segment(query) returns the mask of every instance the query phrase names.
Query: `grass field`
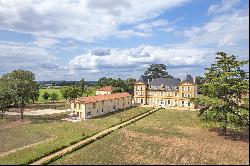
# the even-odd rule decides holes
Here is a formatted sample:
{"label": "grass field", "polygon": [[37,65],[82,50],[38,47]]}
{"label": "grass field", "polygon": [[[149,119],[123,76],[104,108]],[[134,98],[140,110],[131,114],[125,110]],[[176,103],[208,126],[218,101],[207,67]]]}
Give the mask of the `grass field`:
{"label": "grass field", "polygon": [[43,94],[47,91],[49,94],[53,93],[53,92],[58,94],[58,100],[63,100],[63,97],[60,91],[60,89],[50,88],[46,88],[48,89],[39,89],[39,95],[40,93],[38,100],[38,102],[44,102],[45,101],[43,97],[42,98]]}
{"label": "grass field", "polygon": [[[74,123],[72,122],[60,121],[66,114],[48,115],[47,116],[31,117],[25,116],[25,120],[21,122],[21,121],[15,124],[17,117],[8,117],[5,119],[0,119],[0,164],[24,164],[31,160],[35,159],[49,153],[54,150],[70,144],[72,142],[77,140],[82,139],[86,136],[89,136],[97,132],[119,123],[121,122],[121,118],[124,121],[140,114],[151,109],[149,108],[142,108],[134,107],[136,108],[131,108],[107,115],[96,118]],[[1,154],[18,149],[19,148],[23,148],[19,151],[2,156],[4,155]],[[24,148],[22,147],[29,146]]]}
{"label": "grass field", "polygon": [[165,110],[163,109],[126,127],[116,131],[105,137],[50,164],[98,164],[149,164],[249,164],[249,131],[238,133],[225,138],[219,135],[216,130],[207,128],[198,119],[195,112],[187,111]]}
{"label": "grass field", "polygon": [[[62,95],[60,89],[56,88],[49,88],[45,89],[39,89],[39,95],[40,93],[38,100],[38,102],[45,102],[44,98],[42,97],[43,95],[46,91],[50,94],[53,93],[53,92],[58,94],[58,101],[65,100]],[[87,87],[87,88],[92,90],[92,93],[88,95],[91,96],[93,96],[97,93],[95,92],[96,88],[94,87]],[[50,101],[50,98],[49,99]]]}

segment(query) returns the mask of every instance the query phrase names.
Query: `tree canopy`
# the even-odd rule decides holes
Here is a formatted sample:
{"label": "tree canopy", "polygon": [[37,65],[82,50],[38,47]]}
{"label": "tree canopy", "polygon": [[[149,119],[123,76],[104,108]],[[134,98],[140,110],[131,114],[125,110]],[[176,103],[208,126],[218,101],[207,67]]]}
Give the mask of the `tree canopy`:
{"label": "tree canopy", "polygon": [[192,101],[202,107],[199,112],[199,116],[204,120],[210,122],[215,123],[221,126],[226,135],[228,126],[238,127],[242,128],[249,127],[249,110],[242,105],[243,100],[242,95],[248,91],[249,87],[249,77],[248,73],[241,68],[249,62],[237,60],[234,55],[228,55],[223,52],[217,52],[216,63],[211,65],[211,67],[206,69],[205,78],[205,82],[202,86],[205,93],[198,98],[192,99]]}
{"label": "tree canopy", "polygon": [[162,64],[151,64],[146,70],[144,73],[145,76],[148,76],[154,79],[157,78],[172,78],[174,77],[168,74],[166,65]]}
{"label": "tree canopy", "polygon": [[9,96],[10,94],[10,100],[16,104],[20,106],[21,110],[21,117],[23,120],[23,111],[25,104],[29,103],[31,101],[30,100],[34,99],[34,95],[35,97],[37,92],[38,91],[34,90],[37,84],[35,80],[35,74],[30,71],[24,70],[22,70],[18,69],[20,70],[15,70],[2,76],[2,79],[6,84],[8,91]]}

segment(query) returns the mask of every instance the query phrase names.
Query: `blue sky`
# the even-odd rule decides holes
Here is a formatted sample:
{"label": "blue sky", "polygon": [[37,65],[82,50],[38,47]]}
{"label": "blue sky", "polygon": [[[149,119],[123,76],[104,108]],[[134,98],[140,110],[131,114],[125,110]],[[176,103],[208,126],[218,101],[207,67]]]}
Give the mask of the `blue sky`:
{"label": "blue sky", "polygon": [[24,0],[20,1],[8,0],[0,0],[0,76],[15,69],[24,69],[34,71],[37,80],[78,80],[82,78],[86,80],[96,80],[104,76],[125,79],[129,77],[138,78],[144,71],[149,64],[162,63],[166,65],[170,74],[176,77],[183,78],[187,72],[194,76],[203,75],[204,69],[214,62],[215,53],[220,50],[229,54],[233,54],[244,60],[248,59],[249,53],[249,0],[156,0],[152,1],[144,0],[51,0]]}

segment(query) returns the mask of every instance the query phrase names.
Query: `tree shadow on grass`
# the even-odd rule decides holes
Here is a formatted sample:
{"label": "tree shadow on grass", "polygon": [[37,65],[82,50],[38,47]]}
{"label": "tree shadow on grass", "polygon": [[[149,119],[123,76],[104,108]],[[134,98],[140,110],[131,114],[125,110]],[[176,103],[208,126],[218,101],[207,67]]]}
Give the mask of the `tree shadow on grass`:
{"label": "tree shadow on grass", "polygon": [[223,130],[219,128],[213,128],[209,129],[209,131],[214,132],[216,132],[219,136],[232,141],[238,141],[245,142],[249,143],[249,129],[241,130],[242,131],[237,131],[229,129],[227,129],[227,134],[225,137]]}

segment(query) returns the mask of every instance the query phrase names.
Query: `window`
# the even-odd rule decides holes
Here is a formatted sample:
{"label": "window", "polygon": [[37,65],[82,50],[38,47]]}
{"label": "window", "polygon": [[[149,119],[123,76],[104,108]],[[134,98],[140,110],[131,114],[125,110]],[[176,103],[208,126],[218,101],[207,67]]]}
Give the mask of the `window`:
{"label": "window", "polygon": [[91,115],[91,112],[87,112],[87,116]]}
{"label": "window", "polygon": [[182,91],[185,91],[184,87],[182,87]]}
{"label": "window", "polygon": [[170,104],[170,100],[168,100],[168,104]]}
{"label": "window", "polygon": [[182,93],[182,97],[185,97],[185,95],[186,94]]}
{"label": "window", "polygon": [[188,87],[188,91],[190,91],[190,87]]}
{"label": "window", "polygon": [[104,111],[102,108],[102,113]]}
{"label": "window", "polygon": [[164,103],[163,99],[162,101],[161,99],[160,104],[163,105]]}
{"label": "window", "polygon": [[155,97],[157,94],[157,92],[154,92]]}
{"label": "window", "polygon": [[143,99],[141,99],[141,104],[143,104]]}
{"label": "window", "polygon": [[183,100],[182,103],[183,108],[185,103]]}
{"label": "window", "polygon": [[141,87],[141,92],[143,89],[143,87]]}
{"label": "window", "polygon": [[178,93],[174,93],[176,94],[174,95],[178,97]]}
{"label": "window", "polygon": [[164,96],[164,92],[161,92],[161,96]]}
{"label": "window", "polygon": [[175,106],[177,106],[178,105],[178,101],[176,99],[175,101]]}
{"label": "window", "polygon": [[191,104],[192,103],[188,102],[188,106],[191,106]]}

